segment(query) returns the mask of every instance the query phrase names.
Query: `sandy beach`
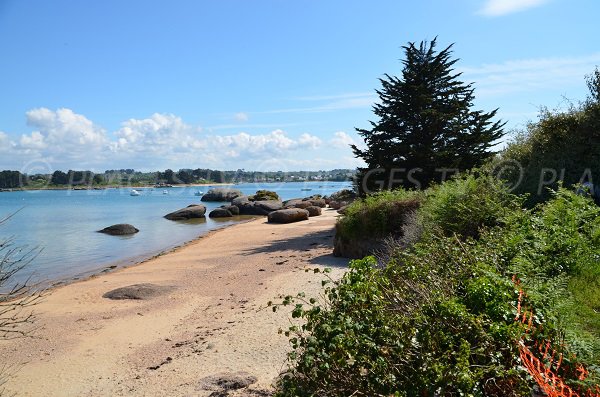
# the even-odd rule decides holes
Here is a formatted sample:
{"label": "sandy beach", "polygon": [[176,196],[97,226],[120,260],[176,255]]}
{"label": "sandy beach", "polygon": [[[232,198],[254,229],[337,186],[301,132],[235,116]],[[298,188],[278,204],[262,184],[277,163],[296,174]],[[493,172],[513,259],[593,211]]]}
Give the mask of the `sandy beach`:
{"label": "sandy beach", "polygon": [[[303,271],[307,267],[333,267],[333,277],[338,277],[345,271],[347,260],[331,256],[336,211],[324,210],[323,215],[303,222],[284,225],[269,224],[263,219],[235,225],[208,235],[171,252],[140,264],[52,290],[36,308],[39,329],[34,338],[0,341],[0,356],[5,364],[21,366],[5,385],[7,393],[22,396],[208,396],[216,390],[206,386],[203,378],[219,374],[244,371],[259,379],[246,389],[229,393],[230,396],[258,396],[269,390],[273,381],[284,368],[289,345],[285,336],[278,334],[278,329],[289,326],[289,311],[272,312],[266,305],[269,300],[277,300],[279,296],[305,291],[310,297],[319,294],[321,276]],[[168,293],[146,300],[110,300],[102,295],[114,289],[138,283],[149,283],[172,288]]]}

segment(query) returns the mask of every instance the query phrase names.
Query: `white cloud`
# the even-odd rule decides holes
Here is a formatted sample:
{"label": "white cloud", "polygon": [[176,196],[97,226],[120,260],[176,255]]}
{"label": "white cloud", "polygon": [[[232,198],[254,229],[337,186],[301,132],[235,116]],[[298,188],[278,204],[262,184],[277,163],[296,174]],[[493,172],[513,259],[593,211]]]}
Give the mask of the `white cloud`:
{"label": "white cloud", "polygon": [[600,63],[600,53],[585,56],[571,57],[537,58],[532,59],[512,60],[496,64],[487,64],[477,67],[468,67],[459,69],[463,74],[462,79],[467,82],[474,81],[476,86],[476,97],[490,97],[530,91],[537,91],[551,87],[556,90],[571,86],[575,83],[584,86],[584,76],[592,72],[595,66]]}
{"label": "white cloud", "polygon": [[298,142],[299,144],[305,147],[308,147],[312,149],[315,149],[321,146],[322,142],[323,141],[319,138],[315,136],[311,135],[307,133],[304,133],[299,137]]}
{"label": "white cloud", "polygon": [[334,133],[334,138],[331,139],[330,142],[333,146],[342,149],[349,149],[349,145],[356,144],[354,139],[349,135],[343,131],[339,131]]}
{"label": "white cloud", "polygon": [[64,163],[77,164],[82,168],[106,160],[109,141],[106,131],[82,115],[75,113],[71,109],[61,108],[55,111],[45,108],[37,108],[26,112],[27,125],[32,126],[35,130],[28,134],[24,134],[12,144],[11,157],[16,162],[26,162],[41,158],[52,164]]}
{"label": "white cloud", "polygon": [[217,135],[207,137],[207,144],[211,149],[219,151],[230,157],[246,157],[255,158],[265,156],[278,157],[295,146],[296,142],[291,139],[281,130],[275,130],[268,134],[260,135],[251,135],[244,132],[234,135],[229,135],[223,136]]}
{"label": "white cloud", "polygon": [[97,126],[84,116],[75,113],[70,109],[63,108],[53,111],[46,108],[38,108],[26,112],[27,124],[38,129],[32,133],[29,137],[23,136],[22,141],[33,143],[39,147],[47,145],[60,145],[67,149],[76,146],[86,146],[95,147],[107,143],[107,138],[104,130]]}
{"label": "white cloud", "polygon": [[249,119],[249,117],[247,113],[243,112],[239,112],[234,115],[234,120],[240,122],[247,122]]}
{"label": "white cloud", "polygon": [[0,153],[6,152],[10,151],[12,147],[12,143],[8,135],[0,130]]}
{"label": "white cloud", "polygon": [[19,141],[21,148],[26,149],[40,150],[45,148],[47,145],[44,137],[39,131],[35,131],[28,135],[23,135]]}
{"label": "white cloud", "polygon": [[198,136],[200,129],[185,124],[182,119],[172,114],[164,114],[156,113],[145,119],[130,119],[122,123],[122,127],[115,133],[117,141],[112,143],[111,147],[113,151],[143,152],[162,153],[174,151],[185,151],[189,149],[197,149],[203,147],[203,143]]}
{"label": "white cloud", "polygon": [[551,0],[487,0],[479,12],[481,14],[490,17],[496,17],[518,12],[543,5],[549,2]]}
{"label": "white cloud", "polygon": [[359,93],[357,94],[348,94],[332,95],[305,97],[298,97],[297,100],[308,101],[323,102],[322,104],[315,106],[279,109],[263,111],[253,113],[262,114],[275,114],[298,113],[318,113],[331,112],[341,110],[347,110],[365,108],[371,107],[377,99],[377,96],[373,93]]}
{"label": "white cloud", "polygon": [[[127,120],[121,123],[121,127],[110,134],[87,118],[68,109],[51,110],[44,108],[27,111],[27,122],[34,130],[15,139],[8,134],[0,132],[0,152],[6,152],[1,156],[3,167],[18,167],[33,161],[42,161],[50,169],[89,169],[97,171],[116,168],[133,168],[143,170],[190,167],[204,167],[220,169],[234,169],[241,168],[262,170],[287,169],[304,165],[311,169],[340,166],[337,159],[349,152],[347,146],[337,155],[335,146],[322,149],[323,143],[321,138],[306,132],[294,137],[280,129],[275,129],[270,132],[254,134],[243,132],[223,135],[204,131],[200,127],[187,124],[177,115],[156,113],[147,118]],[[348,140],[342,132],[336,135],[338,140]]]}

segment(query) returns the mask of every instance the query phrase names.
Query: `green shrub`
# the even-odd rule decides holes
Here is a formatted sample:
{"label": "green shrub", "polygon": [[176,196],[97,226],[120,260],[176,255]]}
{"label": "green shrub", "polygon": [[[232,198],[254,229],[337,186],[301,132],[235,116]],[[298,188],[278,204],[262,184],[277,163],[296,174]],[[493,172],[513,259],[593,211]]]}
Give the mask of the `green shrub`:
{"label": "green shrub", "polygon": [[273,200],[280,201],[280,197],[279,196],[276,192],[265,190],[259,190],[253,195],[248,197],[250,201],[254,201]]}
{"label": "green shrub", "polygon": [[422,194],[416,191],[410,191],[400,189],[392,191],[386,191],[367,196],[366,198],[357,200],[348,206],[343,217],[339,219],[336,225],[336,231],[338,238],[349,240],[363,238],[381,238],[400,233],[407,214],[411,213],[417,210],[420,205]]}
{"label": "green shrub", "polygon": [[[524,209],[519,206],[523,198],[510,195],[502,183],[483,175],[467,175],[431,189],[424,196],[408,191],[388,192],[366,198],[351,206],[350,217],[343,218],[341,224],[349,230],[381,235],[394,229],[384,215],[367,217],[363,214],[391,214],[390,204],[418,199],[421,219],[429,229],[415,245],[395,250],[383,268],[371,257],[351,262],[349,271],[337,282],[326,284],[324,301],[308,300],[301,294],[295,298],[289,297],[282,303],[294,306],[293,316],[302,319],[302,325],[293,326],[287,331],[293,349],[289,356],[291,370],[279,381],[277,396],[339,396],[343,395],[390,396],[528,396],[533,381],[521,365],[517,343],[523,338],[533,346],[535,341],[564,353],[559,375],[584,395],[586,388],[599,382],[600,336],[600,209],[589,199],[562,188],[552,194],[549,201],[532,209]],[[515,320],[519,287],[525,292],[523,307],[534,312],[536,332],[525,332],[525,325]],[[580,362],[591,372],[586,381],[580,381],[575,369]],[[512,281],[513,276],[521,281],[518,289]]]}
{"label": "green shrub", "polygon": [[[598,182],[600,178],[600,102],[597,97],[591,97],[579,106],[573,106],[565,111],[552,111],[545,109],[540,113],[539,120],[528,124],[527,128],[514,138],[496,160],[496,168],[501,169],[503,164],[508,166],[501,176],[508,180],[518,194],[528,193],[528,205],[532,206],[551,197],[549,189],[556,189],[560,180],[566,187],[585,182]],[[520,169],[513,165],[520,165]],[[593,94],[594,88],[590,85]],[[596,76],[595,85],[598,81]]]}
{"label": "green shrub", "polygon": [[485,173],[478,174],[467,174],[428,189],[420,213],[425,229],[431,232],[451,236],[456,234],[464,238],[469,237],[478,237],[481,227],[488,227],[500,224],[504,216],[514,210],[520,208],[521,200],[508,192],[507,188],[503,182]]}
{"label": "green shrub", "polygon": [[[518,368],[516,339],[520,332],[520,324],[514,322],[514,308],[507,303],[517,298],[511,282],[500,278],[480,278],[472,280],[467,293],[462,280],[469,271],[454,267],[455,277],[443,279],[423,270],[440,258],[449,258],[448,251],[455,251],[450,240],[445,240],[428,252],[432,261],[424,264],[418,255],[403,257],[403,266],[393,264],[384,269],[377,269],[373,258],[352,262],[349,272],[339,281],[326,289],[327,301],[319,305],[312,301],[305,305],[291,298],[287,304],[296,304],[293,316],[305,319],[303,326],[293,326],[288,332],[293,350],[290,354],[291,369],[279,382],[277,396],[331,396],[354,395],[377,396],[459,395],[522,396],[528,385],[524,372]],[[493,307],[494,318],[480,307],[483,296],[496,298],[485,304]],[[475,310],[468,305],[475,301],[479,302]]]}

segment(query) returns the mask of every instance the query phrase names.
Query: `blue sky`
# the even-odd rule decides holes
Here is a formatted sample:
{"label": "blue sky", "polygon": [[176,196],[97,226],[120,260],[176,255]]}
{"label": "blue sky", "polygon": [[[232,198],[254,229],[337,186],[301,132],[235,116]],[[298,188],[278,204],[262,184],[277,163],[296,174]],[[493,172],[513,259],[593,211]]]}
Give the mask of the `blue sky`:
{"label": "blue sky", "polygon": [[401,46],[410,41],[430,40],[438,35],[439,48],[452,43],[464,81],[475,82],[478,107],[485,110],[500,108],[499,116],[508,122],[509,129],[521,128],[527,120],[535,120],[540,106],[556,107],[583,99],[587,93],[584,77],[600,64],[599,25],[600,3],[595,0],[511,0],[363,1],[346,0],[246,1],[154,1],[0,0],[0,169],[16,169],[31,173],[59,169],[91,169],[134,168],[142,170],[195,167],[265,170],[327,169],[358,166],[347,144],[360,141],[353,127],[367,127],[381,75],[400,73]]}

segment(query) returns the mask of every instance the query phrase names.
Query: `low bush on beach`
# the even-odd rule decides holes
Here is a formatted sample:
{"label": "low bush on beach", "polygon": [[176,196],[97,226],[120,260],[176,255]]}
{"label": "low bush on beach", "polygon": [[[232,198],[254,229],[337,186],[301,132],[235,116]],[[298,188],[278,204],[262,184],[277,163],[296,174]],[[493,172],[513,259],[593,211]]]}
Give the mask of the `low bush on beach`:
{"label": "low bush on beach", "polygon": [[354,202],[347,207],[344,216],[336,223],[336,233],[341,238],[351,240],[368,236],[372,238],[383,238],[391,234],[395,234],[400,233],[407,214],[414,211],[420,206],[422,196],[421,192],[399,189],[392,191],[386,191],[374,194]]}
{"label": "low bush on beach", "polygon": [[[600,294],[600,209],[589,199],[562,188],[553,193],[549,201],[532,209],[521,208],[523,197],[510,195],[499,182],[484,175],[471,174],[430,189],[422,195],[405,191],[382,193],[353,205],[344,227],[359,229],[362,211],[386,208],[385,201],[419,200],[418,221],[426,225],[420,239],[411,246],[390,251],[384,264],[371,257],[351,262],[349,271],[339,281],[325,280],[323,298],[287,297],[281,304],[294,306],[292,316],[303,321],[286,331],[292,346],[289,356],[290,370],[279,380],[277,396],[338,396],[342,395],[387,396],[528,396],[534,382],[521,361],[519,343],[535,346],[548,346],[562,356],[562,365],[557,371],[565,383],[582,395],[600,380]],[[516,320],[518,302],[532,313],[536,327],[532,332],[527,324]],[[387,230],[383,215],[378,222],[365,226],[369,232]],[[589,371],[585,379],[580,379],[579,364]]]}

